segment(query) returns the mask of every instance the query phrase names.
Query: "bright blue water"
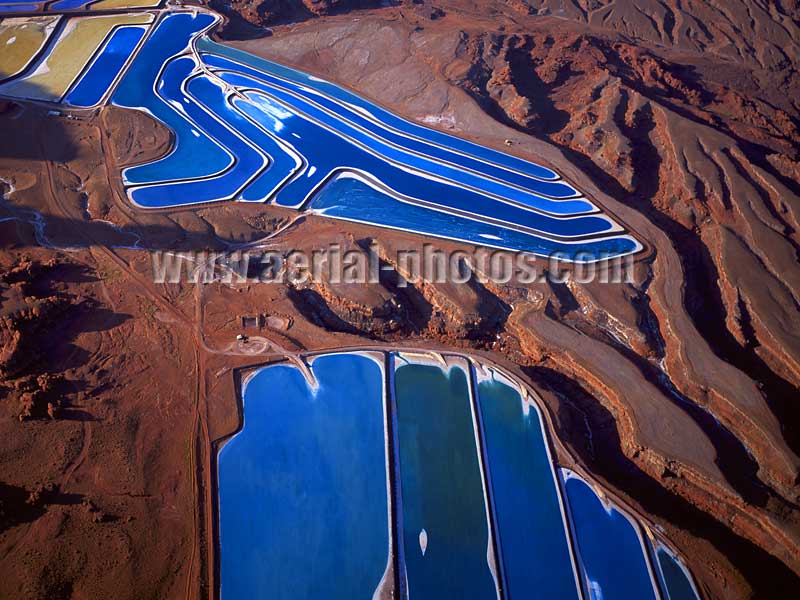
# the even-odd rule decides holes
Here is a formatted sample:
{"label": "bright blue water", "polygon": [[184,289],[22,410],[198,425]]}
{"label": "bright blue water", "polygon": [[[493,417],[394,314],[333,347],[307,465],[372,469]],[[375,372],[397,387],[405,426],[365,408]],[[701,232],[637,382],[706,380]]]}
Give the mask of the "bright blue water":
{"label": "bright blue water", "polygon": [[[335,169],[359,169],[372,174],[395,192],[407,197],[425,201],[444,208],[455,209],[525,227],[551,235],[568,236],[594,235],[612,229],[612,223],[604,217],[588,216],[563,219],[532,212],[521,207],[500,201],[460,186],[431,179],[420,172],[408,170],[386,161],[372,152],[330,131],[297,112],[294,108],[263,93],[245,91],[245,96],[252,101],[252,106],[240,105],[246,114],[285,139],[293,141],[316,171],[308,177],[296,179],[278,194],[278,203],[295,206],[298,200],[308,197]],[[244,87],[254,87],[254,81],[249,77],[225,73],[222,77],[228,84]],[[289,201],[282,201],[285,196]]]}
{"label": "bright blue water", "polygon": [[[594,209],[587,201],[549,201],[540,195],[528,193],[523,189],[506,185],[506,181],[494,179],[486,180],[486,165],[464,156],[448,156],[460,162],[443,162],[441,148],[405,135],[371,119],[341,103],[301,85],[295,84],[222,57],[203,53],[203,62],[209,66],[248,75],[261,83],[260,88],[318,120],[335,131],[348,135],[392,159],[452,179],[461,180],[465,183],[491,193],[558,214],[570,214],[590,211]],[[576,191],[565,183],[530,180],[527,190],[561,198],[576,196]],[[476,170],[478,174],[464,170],[468,166]]]}
{"label": "bright blue water", "polygon": [[[221,598],[370,598],[381,581],[390,556],[383,397],[385,378],[379,363],[365,356],[345,353],[316,357],[311,368],[320,387],[315,392],[295,366],[277,365],[260,370],[244,389],[244,427],[218,454]],[[447,598],[496,599],[497,591],[488,561],[489,529],[469,391],[469,374],[462,368],[425,365],[394,354],[392,418],[395,450],[399,574],[411,599]],[[477,385],[477,401],[504,597],[513,600],[535,597],[563,600],[579,598],[552,469],[537,410],[530,408],[527,415],[518,391],[503,381],[485,380]],[[655,600],[655,593],[636,526],[614,507],[607,511],[590,486],[573,476],[563,484],[588,600]],[[657,544],[656,576],[667,600],[698,600],[689,579],[674,557]]]}
{"label": "bright blue water", "polygon": [[5,0],[0,0],[0,13],[7,12],[32,12],[38,10],[39,6],[38,4],[14,4]]}
{"label": "bright blue water", "polygon": [[[113,96],[113,103],[119,106],[144,110],[171,128],[177,140],[171,154],[159,160],[125,169],[122,176],[129,183],[152,183],[213,176],[230,167],[233,161],[229,154],[194,126],[172,105],[163,100],[154,90],[160,71],[171,57],[184,52],[193,37],[216,21],[213,16],[202,13],[195,14],[180,13],[169,15],[159,21],[123,78]],[[173,102],[187,104],[192,102],[178,91],[169,100]],[[185,198],[186,203],[204,201],[197,198]]]}
{"label": "bright blue water", "polygon": [[[497,599],[496,587],[487,562],[489,535],[481,476],[472,420],[467,374],[461,368],[453,368],[447,374],[440,367],[411,364],[399,366],[395,372],[396,414],[402,508],[402,534],[409,598],[423,600],[442,598]],[[428,545],[423,552],[420,536],[424,528]]]}
{"label": "bright blue water", "polygon": [[656,600],[645,556],[636,529],[624,515],[612,507],[609,513],[591,487],[577,477],[568,478],[564,486],[570,509],[577,550],[582,562],[584,582],[592,600]]}
{"label": "bright blue water", "polygon": [[478,396],[496,520],[496,530],[504,566],[506,597],[510,600],[529,598],[534,590],[538,597],[565,600],[579,598],[552,465],[548,456],[538,414],[534,408],[524,411],[522,397],[515,389],[499,381],[482,381],[478,387]]}
{"label": "bright blue water", "polygon": [[220,44],[215,44],[207,39],[200,39],[197,48],[226,56],[243,63],[253,66],[259,70],[300,84],[365,111],[377,121],[408,135],[414,136],[424,143],[437,146],[426,149],[425,154],[439,157],[459,164],[464,159],[463,154],[479,159],[479,163],[469,163],[481,165],[477,170],[490,169],[490,174],[500,179],[525,187],[532,184],[530,177],[545,179],[559,179],[558,174],[544,167],[424,126],[403,119],[336,85],[290,68]]}
{"label": "bright blue water", "polygon": [[99,103],[145,33],[145,29],[140,27],[121,27],[114,32],[95,60],[66,98],[67,103],[75,106],[90,107]]}
{"label": "bright blue water", "polygon": [[375,361],[351,353],[318,357],[313,363],[313,371],[321,387],[315,394],[295,366],[268,366],[253,377],[244,391],[244,428],[223,447],[218,457],[219,491],[221,598],[227,600],[242,598],[369,600],[382,579],[389,557],[388,510],[383,405],[383,372]]}
{"label": "bright blue water", "polygon": [[48,7],[48,11],[56,11],[71,10],[80,8],[84,7],[93,0],[60,0],[52,4]]}
{"label": "bright blue water", "polygon": [[[228,104],[226,94],[220,83],[205,77],[188,77],[197,65],[192,57],[180,57],[169,62],[164,69],[162,92],[166,98],[185,97],[188,101],[181,104],[181,110],[197,130],[214,140],[233,154],[235,161],[231,168],[219,175],[205,179],[161,184],[136,189],[131,192],[131,199],[141,206],[148,207],[174,206],[201,199],[208,201],[231,199],[259,172],[266,166],[266,161],[261,153],[235,134],[219,120],[236,111]],[[163,164],[174,164],[177,169],[177,154],[172,154],[172,160]]]}
{"label": "bright blue water", "polygon": [[265,171],[253,180],[241,193],[238,199],[245,201],[265,201],[270,199],[281,185],[298,172],[305,165],[302,157],[287,144],[275,136],[269,135],[260,124],[246,117],[240,107],[242,100],[236,97],[229,97],[228,102],[234,109],[226,109],[225,113],[227,122],[236,127],[237,131],[264,151],[270,157],[270,163]]}
{"label": "bright blue water", "polygon": [[659,582],[663,593],[664,600],[699,600],[699,599],[686,573],[678,561],[670,552],[666,551],[663,547],[659,546],[655,552]]}
{"label": "bright blue water", "polygon": [[554,241],[535,235],[403,202],[360,181],[349,177],[341,177],[326,186],[308,207],[321,212],[326,216],[411,231],[428,235],[466,241],[475,244],[516,251],[524,251],[546,256],[558,252],[573,260],[583,261],[628,254],[639,247],[635,241],[626,237],[612,237],[572,244]]}
{"label": "bright blue water", "polygon": [[[318,103],[309,102],[295,94],[262,82],[249,74],[252,83],[251,87],[261,90],[280,101],[294,112],[303,114],[324,127],[337,136],[359,144],[373,153],[389,161],[446,179],[458,185],[469,186],[479,191],[497,196],[504,200],[509,200],[542,211],[557,215],[569,215],[596,211],[595,207],[585,199],[565,200],[552,200],[463,169],[461,166],[456,166],[413,153],[401,147],[384,142],[372,132],[352,125],[338,116],[335,102],[327,101],[330,106],[324,110],[320,108]],[[374,124],[371,129],[380,130]],[[244,87],[240,78],[238,85]],[[221,77],[226,78],[226,74],[220,73]],[[543,185],[550,185],[543,182],[539,182]]]}
{"label": "bright blue water", "polygon": [[[158,160],[124,169],[123,176],[132,200],[141,206],[154,208],[235,199],[254,201],[270,199],[281,205],[302,208],[336,173],[361,170],[380,182],[380,204],[392,213],[356,203],[376,195],[375,191],[351,181],[335,181],[312,205],[325,215],[486,245],[542,253],[563,250],[571,257],[584,250],[593,254],[581,260],[593,260],[603,253],[611,256],[639,250],[639,245],[628,237],[614,234],[621,229],[603,215],[584,213],[598,210],[584,198],[553,199],[545,196],[573,196],[578,192],[563,182],[536,179],[538,166],[471,144],[400,119],[339,88],[266,61],[247,59],[267,73],[207,53],[211,48],[243,63],[245,55],[203,39],[201,33],[215,22],[211,15],[178,13],[162,17],[113,96],[114,104],[146,111],[173,129],[174,143],[170,154]],[[183,55],[194,39],[202,52],[203,59],[214,66],[243,72],[217,71],[215,76],[200,70],[194,59]],[[565,238],[599,238],[571,245]],[[240,95],[234,96],[218,80],[237,88]],[[504,164],[488,162],[490,156],[507,158]],[[353,197],[331,196],[354,188]],[[451,149],[438,145],[446,139]]]}

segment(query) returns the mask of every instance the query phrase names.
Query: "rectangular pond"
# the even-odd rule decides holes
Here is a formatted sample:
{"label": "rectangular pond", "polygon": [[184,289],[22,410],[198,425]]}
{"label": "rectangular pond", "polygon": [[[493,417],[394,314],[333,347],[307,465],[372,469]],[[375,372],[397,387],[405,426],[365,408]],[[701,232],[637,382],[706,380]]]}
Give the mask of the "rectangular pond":
{"label": "rectangular pond", "polygon": [[262,598],[279,599],[318,598],[335,599],[372,598],[391,563],[390,551],[387,470],[384,425],[384,375],[382,362],[365,354],[343,354],[315,357],[310,368],[317,383],[308,381],[296,366],[278,365],[262,369],[249,380],[244,391],[244,427],[222,447],[218,457],[221,598]]}
{"label": "rectangular pond", "polygon": [[496,532],[503,566],[505,597],[513,600],[529,597],[530,591],[535,589],[543,598],[580,599],[579,591],[565,518],[539,411],[531,399],[523,397],[515,384],[494,370],[478,368],[477,373],[477,391],[486,456],[486,470],[496,517]]}
{"label": "rectangular pond", "polygon": [[699,600],[691,574],[675,553],[631,515],[577,473],[564,468],[556,472],[545,428],[545,415],[521,383],[499,369],[456,355],[417,351],[358,351],[310,356],[305,362],[284,362],[257,370],[243,388],[243,426],[218,452],[220,590],[223,598],[329,599],[348,598],[419,600],[446,598],[523,600],[532,597],[565,600]]}
{"label": "rectangular pond", "polygon": [[394,386],[399,460],[399,480],[401,503],[401,532],[405,565],[404,575],[409,599],[446,598],[496,599],[498,595],[481,468],[472,408],[468,362],[451,364],[447,369],[400,354],[395,356]]}

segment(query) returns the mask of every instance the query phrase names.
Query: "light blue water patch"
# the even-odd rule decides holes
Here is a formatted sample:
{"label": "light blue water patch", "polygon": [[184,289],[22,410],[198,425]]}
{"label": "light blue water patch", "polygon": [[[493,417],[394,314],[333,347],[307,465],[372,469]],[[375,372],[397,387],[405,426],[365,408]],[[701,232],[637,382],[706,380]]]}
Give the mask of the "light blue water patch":
{"label": "light blue water patch", "polygon": [[479,461],[472,418],[467,375],[462,368],[452,368],[446,373],[437,366],[410,364],[397,367],[394,381],[402,511],[401,517],[408,599],[460,598],[496,600],[497,592],[487,559],[489,534]]}
{"label": "light blue water patch", "polygon": [[90,107],[99,103],[106,93],[114,80],[120,72],[145,33],[145,29],[141,27],[121,27],[115,30],[95,60],[66,98],[66,102],[74,106]]}
{"label": "light blue water patch", "polygon": [[257,373],[244,390],[244,428],[221,449],[218,460],[219,484],[220,554],[221,599],[268,598],[275,600],[371,599],[383,576],[389,560],[388,510],[383,401],[383,371],[374,360],[354,354],[335,354],[314,359],[312,369],[320,388],[313,391],[296,366],[270,366]]}
{"label": "light blue water patch", "polygon": [[576,545],[583,574],[583,580],[591,600],[656,600],[645,554],[636,528],[623,514],[614,508],[607,509],[589,485],[577,477],[568,477],[564,486],[569,505]]}
{"label": "light blue water patch", "polygon": [[525,406],[518,391],[502,381],[484,380],[478,384],[478,395],[493,502],[496,516],[496,533],[502,557],[507,600],[529,599],[534,591],[537,597],[564,600],[579,599],[568,541],[552,466],[536,408]]}
{"label": "light blue water patch", "polygon": [[654,551],[656,571],[664,600],[700,600],[692,583],[690,576],[684,567],[675,556],[658,542]]}
{"label": "light blue water patch", "polygon": [[173,182],[134,189],[130,193],[131,199],[142,207],[159,207],[174,206],[192,202],[230,200],[267,165],[267,161],[261,153],[234,133],[227,124],[227,116],[236,112],[227,102],[227,93],[218,82],[203,76],[188,77],[196,65],[192,57],[180,57],[168,62],[164,72],[164,81],[176,82],[183,81],[182,91],[166,85],[163,89],[164,96],[170,98],[179,93],[189,101],[181,104],[181,110],[196,129],[226,148],[235,158],[232,167],[220,175],[199,180]]}
{"label": "light blue water patch", "polygon": [[[453,157],[465,154],[501,167],[499,179],[508,179],[514,173],[549,180],[559,179],[558,174],[548,168],[530,162],[406,120],[336,85],[290,68],[202,38],[198,43],[198,49],[211,51],[252,66],[261,71],[296,82],[364,111],[375,120],[421,140],[437,145],[451,157],[447,159],[457,163],[461,160]],[[425,153],[433,154],[433,150]],[[512,171],[505,171],[503,167]]]}
{"label": "light blue water patch", "polygon": [[544,256],[560,253],[567,259],[585,262],[629,254],[639,249],[638,242],[626,236],[611,237],[571,244],[552,240],[532,234],[400,201],[357,178],[342,176],[329,183],[312,201],[309,208],[325,216],[462,241],[480,245],[515,251],[522,251]]}
{"label": "light blue water patch", "polygon": [[[577,195],[576,190],[564,182],[555,182],[527,179],[522,189],[507,185],[509,178],[499,179],[495,169],[490,165],[467,156],[455,154],[439,147],[400,133],[385,125],[368,118],[364,114],[307,87],[278,78],[228,59],[210,54],[203,54],[202,59],[208,66],[248,75],[263,84],[260,88],[280,98],[317,119],[334,130],[346,133],[394,159],[445,177],[459,179],[468,184],[505,197],[536,207],[539,202],[547,211],[548,201],[541,196],[528,193],[533,192],[558,198],[569,198]],[[548,203],[557,205],[550,211],[566,214],[567,207],[573,207],[570,212],[575,213],[591,211],[593,207],[584,200],[570,202],[565,200],[566,207],[558,208],[558,201]],[[387,149],[387,144],[399,147],[401,151]],[[353,132],[353,126],[358,126],[361,131],[360,135]],[[313,102],[316,108],[310,108],[309,102]]]}
{"label": "light blue water patch", "polygon": [[[325,128],[298,112],[291,106],[261,92],[251,91],[244,94],[253,104],[239,106],[250,117],[284,139],[289,140],[301,151],[314,170],[308,177],[295,179],[277,198],[277,202],[283,205],[297,206],[297,201],[308,197],[334,170],[345,169],[362,170],[372,174],[394,192],[412,199],[421,200],[445,208],[454,209],[524,227],[555,236],[575,236],[592,235],[607,232],[616,226],[607,218],[598,216],[587,216],[564,219],[533,212],[521,207],[498,200],[458,185],[429,178],[425,173],[393,165],[372,152]],[[231,85],[246,87],[254,83],[251,78],[225,72],[221,78]]]}
{"label": "light blue water patch", "polygon": [[[114,105],[146,111],[173,130],[175,141],[173,149],[166,157],[159,160],[125,169],[122,176],[128,184],[153,183],[206,177],[219,174],[232,165],[232,158],[221,147],[201,132],[171,105],[162,99],[155,91],[156,82],[162,69],[169,59],[185,51],[193,37],[216,21],[214,17],[208,14],[173,13],[164,15],[148,38],[117,88],[112,98]],[[182,82],[180,74],[172,70],[173,78],[160,81],[161,91],[171,92],[170,102],[187,104],[191,101],[178,91]]]}

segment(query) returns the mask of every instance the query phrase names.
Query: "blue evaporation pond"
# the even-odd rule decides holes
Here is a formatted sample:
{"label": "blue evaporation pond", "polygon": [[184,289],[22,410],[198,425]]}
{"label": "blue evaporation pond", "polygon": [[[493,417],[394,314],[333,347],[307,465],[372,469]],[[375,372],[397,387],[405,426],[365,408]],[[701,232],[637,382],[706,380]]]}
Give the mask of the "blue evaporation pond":
{"label": "blue evaporation pond", "polygon": [[[346,134],[373,148],[385,156],[423,170],[453,179],[463,179],[464,183],[539,208],[560,214],[565,214],[591,211],[593,207],[586,200],[549,200],[536,194],[542,194],[560,198],[574,197],[578,192],[566,183],[540,180],[520,177],[479,160],[407,135],[369,117],[349,105],[318,92],[306,86],[273,76],[229,59],[211,54],[203,54],[203,60],[208,66],[248,75],[260,84],[259,89],[264,89],[335,130]],[[523,183],[522,189],[505,183]]]}
{"label": "blue evaporation pond", "polygon": [[577,550],[583,572],[583,580],[591,600],[656,600],[655,593],[646,558],[637,529],[622,513],[612,507],[607,509],[589,485],[577,477],[571,476],[566,479],[564,487],[569,505]]}
{"label": "blue evaporation pond", "polygon": [[[295,180],[280,193],[277,200],[279,204],[297,206],[298,198],[305,199],[334,172],[339,169],[362,170],[372,174],[397,194],[438,205],[447,210],[454,209],[527,227],[553,235],[574,236],[602,234],[612,229],[613,225],[607,218],[598,216],[581,216],[568,219],[558,218],[530,211],[515,204],[510,204],[453,182],[436,181],[424,172],[411,170],[387,159],[344,136],[320,125],[319,121],[306,116],[286,101],[280,102],[265,93],[247,91],[246,96],[253,104],[236,104],[251,118],[260,122],[274,134],[293,142],[314,168],[313,176]],[[257,87],[258,82],[249,77],[227,73],[222,76],[223,80],[237,87]],[[289,203],[281,199],[289,196]]]}
{"label": "blue evaporation pond", "polygon": [[500,380],[483,380],[477,386],[487,461],[487,467],[496,519],[496,532],[503,564],[506,599],[515,600],[529,597],[534,590],[538,597],[563,600],[580,599],[555,478],[537,410],[524,402],[518,391]]}
{"label": "blue evaporation pond", "polygon": [[[169,13],[157,23],[112,97],[115,105],[142,110],[168,126],[174,132],[174,144],[167,156],[122,170],[130,200],[142,207],[155,208],[229,200],[270,200],[282,206],[311,210],[326,216],[503,249],[546,255],[560,254],[562,259],[584,262],[633,253],[642,248],[614,222],[553,173],[535,165],[405,121],[340,88],[283,67],[210,42],[202,33],[217,21],[209,14]],[[84,99],[75,92],[75,102],[95,101],[103,84],[87,85],[91,90]],[[199,59],[220,69],[213,73],[200,68]],[[200,51],[200,59],[188,52],[194,39]],[[226,57],[214,57],[209,51],[218,51]]]}
{"label": "blue evaporation pond", "polygon": [[[271,81],[265,84],[264,79],[276,79],[249,69],[247,79],[240,78],[240,86],[249,85],[265,92],[296,112],[303,114],[344,139],[357,143],[379,157],[437,177],[541,211],[560,216],[592,212],[596,208],[585,199],[561,200],[550,199],[465,169],[460,165],[449,164],[409,150],[401,139],[400,145],[385,142],[382,137],[383,128],[364,118],[360,128],[340,116],[347,110],[337,102],[318,97],[312,102],[305,99],[297,90],[287,91],[283,86],[277,87]],[[542,185],[555,185],[550,182],[537,182]],[[408,173],[407,177],[413,177],[413,173]],[[231,76],[223,73],[222,78]],[[211,62],[207,55],[204,60]]]}
{"label": "blue evaporation pond", "polygon": [[15,4],[1,0],[0,1],[0,12],[30,12],[38,10],[39,6],[38,4]]}
{"label": "blue evaporation pond", "polygon": [[[164,15],[142,47],[114,93],[113,100],[114,105],[145,111],[167,125],[175,133],[175,147],[166,157],[152,162],[127,168],[122,173],[127,184],[150,183],[207,177],[221,173],[232,165],[232,158],[223,148],[206,135],[171,103],[184,103],[192,102],[179,91],[183,82],[180,76],[185,74],[176,69],[168,71],[174,76],[159,81],[158,87],[159,93],[164,93],[168,101],[153,92],[160,72],[169,59],[186,51],[192,38],[217,21],[215,17],[208,14],[171,13]],[[202,198],[187,198],[185,203],[200,202]]]}
{"label": "blue evaporation pond", "polygon": [[497,596],[496,586],[488,563],[489,533],[480,466],[474,431],[467,373],[456,366],[445,372],[440,367],[420,364],[407,364],[397,367],[394,381],[402,514],[401,519],[406,581],[409,599],[460,598],[495,600]]}
{"label": "blue evaporation pond", "polygon": [[244,390],[244,428],[222,448],[218,456],[221,596],[224,600],[239,598],[268,598],[276,600],[372,598],[389,564],[389,528],[383,398],[383,370],[377,361],[358,354],[336,354],[316,358],[311,366],[320,388],[313,390],[297,367],[280,365],[264,368],[253,377]]}
{"label": "blue evaporation pond", "polygon": [[535,178],[548,179],[559,179],[558,174],[547,168],[430,128],[408,121],[336,85],[282,65],[203,39],[197,46],[202,50],[206,50],[227,56],[263,71],[305,86],[353,107],[390,127],[409,135],[436,145],[447,152],[450,157],[464,155],[471,156],[489,163],[486,167],[499,166],[499,179],[507,179],[515,174],[527,174]]}
{"label": "blue evaporation pond", "polygon": [[94,106],[100,102],[144,35],[145,29],[141,27],[122,27],[115,30],[100,53],[78,83],[66,97],[66,102],[72,105],[86,107]]}
{"label": "blue evaporation pond", "polygon": [[656,559],[656,569],[664,600],[700,600],[693,585],[690,576],[684,567],[673,554],[658,543],[654,552]]}
{"label": "blue evaporation pond", "polygon": [[140,206],[149,207],[175,206],[184,203],[186,198],[208,201],[230,200],[267,165],[267,161],[261,153],[217,119],[221,119],[229,123],[240,115],[228,103],[225,91],[219,81],[201,76],[187,78],[186,74],[191,73],[196,65],[194,58],[180,57],[170,61],[164,69],[166,79],[176,71],[183,74],[171,79],[183,82],[180,93],[189,101],[182,104],[182,112],[196,124],[199,130],[224,146],[235,158],[233,166],[219,175],[204,179],[174,182],[137,188],[130,192],[131,199]]}
{"label": "blue evaporation pond", "polygon": [[88,4],[94,0],[60,0],[52,4],[48,7],[48,11],[52,11],[71,10],[80,8],[84,7]]}
{"label": "blue evaporation pond", "polygon": [[445,212],[399,200],[354,177],[341,176],[325,186],[310,203],[309,208],[325,216],[462,241],[508,250],[529,252],[544,256],[560,253],[566,258],[578,261],[588,261],[628,254],[639,249],[639,243],[627,236],[610,237],[573,243],[556,241],[530,233]]}

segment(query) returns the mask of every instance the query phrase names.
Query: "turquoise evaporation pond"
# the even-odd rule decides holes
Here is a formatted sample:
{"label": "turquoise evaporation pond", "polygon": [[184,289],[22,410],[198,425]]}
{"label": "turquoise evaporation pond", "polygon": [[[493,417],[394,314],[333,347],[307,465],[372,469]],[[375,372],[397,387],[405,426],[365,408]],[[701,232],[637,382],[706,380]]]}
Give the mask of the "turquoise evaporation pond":
{"label": "turquoise evaporation pond", "polygon": [[239,598],[302,599],[370,599],[383,578],[389,559],[389,522],[383,403],[383,370],[377,361],[359,354],[334,354],[314,358],[311,369],[320,386],[315,392],[296,367],[285,365],[265,367],[254,376],[244,391],[244,428],[223,446],[218,456],[221,596],[223,600]]}
{"label": "turquoise evaporation pond", "polygon": [[408,599],[468,598],[477,600],[497,598],[496,585],[488,563],[489,531],[481,474],[472,416],[468,374],[464,369],[454,366],[446,372],[437,366],[409,363],[396,367],[394,381],[400,482],[402,538]]}
{"label": "turquoise evaporation pond", "polygon": [[493,379],[480,381],[477,388],[487,461],[487,469],[495,512],[496,532],[502,558],[506,598],[510,600],[529,598],[534,590],[537,597],[563,600],[580,599],[557,488],[538,412],[532,405],[525,405],[519,391],[502,381]]}
{"label": "turquoise evaporation pond", "polygon": [[658,543],[654,553],[656,557],[656,567],[663,594],[664,600],[699,600],[698,596],[684,568],[678,561],[672,553],[668,551]]}
{"label": "turquoise evaporation pond", "polygon": [[636,527],[616,508],[607,509],[591,487],[578,477],[568,477],[564,486],[570,510],[577,549],[583,572],[584,583],[589,594],[588,600],[657,600],[644,551]]}

